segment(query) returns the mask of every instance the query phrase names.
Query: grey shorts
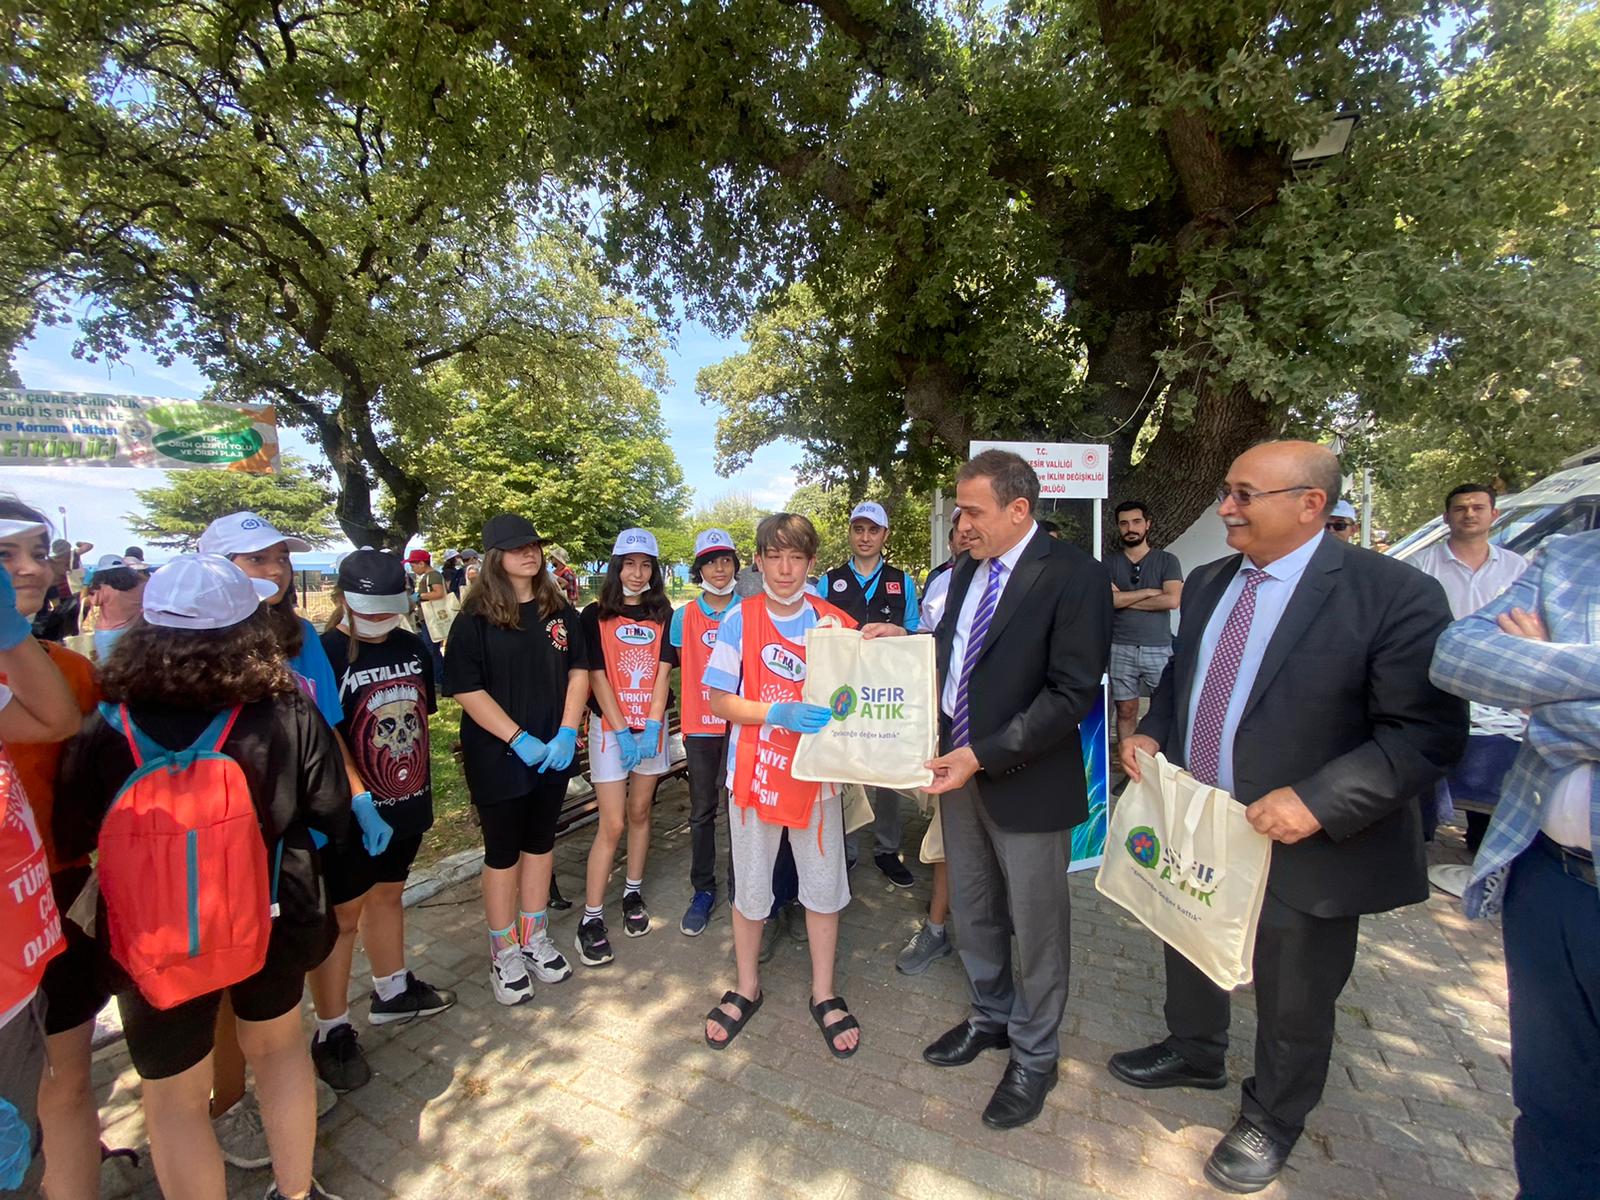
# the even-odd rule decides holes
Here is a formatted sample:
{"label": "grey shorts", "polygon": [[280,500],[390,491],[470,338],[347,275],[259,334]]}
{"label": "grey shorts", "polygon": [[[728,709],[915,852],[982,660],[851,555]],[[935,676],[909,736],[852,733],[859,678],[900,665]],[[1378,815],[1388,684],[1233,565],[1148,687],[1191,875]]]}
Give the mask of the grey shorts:
{"label": "grey shorts", "polygon": [[1108,671],[1113,701],[1129,701],[1151,696],[1155,690],[1172,652],[1171,647],[1113,643],[1110,648],[1109,667]]}
{"label": "grey shorts", "polygon": [[25,1140],[28,1146],[21,1186],[13,1191],[0,1185],[0,1197],[36,1196],[43,1169],[43,1159],[37,1108],[38,1089],[45,1066],[45,998],[41,989],[33,1000],[0,1029],[0,1096],[9,1108],[0,1118],[8,1145],[14,1137]]}

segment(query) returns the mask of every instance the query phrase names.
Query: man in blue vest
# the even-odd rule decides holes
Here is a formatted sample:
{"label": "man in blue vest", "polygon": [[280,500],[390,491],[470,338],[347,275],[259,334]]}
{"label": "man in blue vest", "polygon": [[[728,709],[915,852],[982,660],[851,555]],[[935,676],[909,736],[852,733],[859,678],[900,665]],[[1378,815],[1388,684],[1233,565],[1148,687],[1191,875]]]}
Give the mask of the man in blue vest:
{"label": "man in blue vest", "polygon": [[[905,572],[886,563],[883,552],[889,531],[887,513],[881,504],[862,501],[851,511],[849,539],[853,558],[823,576],[820,589],[827,600],[847,612],[862,624],[889,623],[915,633],[919,622],[915,580]],[[899,793],[880,787],[873,792],[875,848],[875,863],[890,881],[903,889],[913,886],[914,877],[901,858],[902,818]],[[858,857],[859,832],[846,838],[846,861],[852,868]]]}

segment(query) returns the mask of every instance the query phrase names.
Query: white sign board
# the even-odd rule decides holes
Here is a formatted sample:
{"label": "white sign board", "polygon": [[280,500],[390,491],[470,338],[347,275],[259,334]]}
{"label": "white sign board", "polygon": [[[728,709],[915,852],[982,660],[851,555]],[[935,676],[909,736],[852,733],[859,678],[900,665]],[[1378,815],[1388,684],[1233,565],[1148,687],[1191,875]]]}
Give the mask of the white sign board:
{"label": "white sign board", "polygon": [[1085,444],[1000,441],[972,441],[969,452],[972,456],[991,448],[1017,453],[1032,466],[1040,480],[1042,499],[1104,499],[1108,498],[1109,446]]}
{"label": "white sign board", "polygon": [[0,466],[82,466],[143,467],[169,469],[214,468],[254,474],[271,474],[278,466],[279,446],[273,404],[244,405],[139,396],[0,389]]}

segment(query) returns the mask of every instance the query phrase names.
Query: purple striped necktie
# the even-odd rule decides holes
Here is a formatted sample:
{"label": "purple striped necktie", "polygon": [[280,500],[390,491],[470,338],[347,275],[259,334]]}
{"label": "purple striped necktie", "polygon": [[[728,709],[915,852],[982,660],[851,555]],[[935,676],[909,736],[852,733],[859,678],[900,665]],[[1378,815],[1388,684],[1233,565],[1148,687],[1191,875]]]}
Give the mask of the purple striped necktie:
{"label": "purple striped necktie", "polygon": [[1243,588],[1226,620],[1212,654],[1195,711],[1192,739],[1188,754],[1188,769],[1194,777],[1204,783],[1217,785],[1222,734],[1253,620],[1257,589],[1268,576],[1264,570],[1246,567],[1243,572]]}
{"label": "purple striped necktie", "polygon": [[1000,558],[989,559],[989,569],[987,581],[967,637],[952,715],[952,747],[957,748],[970,744],[968,693],[971,676],[981,653],[996,610],[1004,568]]}

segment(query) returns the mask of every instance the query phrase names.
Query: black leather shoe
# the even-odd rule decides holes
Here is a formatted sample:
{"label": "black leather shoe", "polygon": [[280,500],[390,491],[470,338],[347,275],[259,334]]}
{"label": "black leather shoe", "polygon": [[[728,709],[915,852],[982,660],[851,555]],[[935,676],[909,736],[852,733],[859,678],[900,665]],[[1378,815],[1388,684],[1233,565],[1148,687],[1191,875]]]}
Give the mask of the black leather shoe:
{"label": "black leather shoe", "polygon": [[1241,1116],[1215,1148],[1203,1168],[1208,1181],[1216,1187],[1233,1193],[1246,1194],[1263,1190],[1273,1182],[1283,1170],[1290,1151]]}
{"label": "black leather shoe", "polygon": [[1033,1121],[1042,1111],[1046,1096],[1058,1081],[1058,1068],[1055,1063],[1046,1071],[1031,1070],[1012,1060],[1008,1064],[1005,1072],[982,1115],[983,1123],[991,1128],[1008,1129],[1019,1127]]}
{"label": "black leather shoe", "polygon": [[985,1031],[977,1029],[969,1019],[950,1030],[924,1049],[923,1058],[930,1064],[943,1067],[963,1066],[972,1063],[985,1049],[1010,1049],[1009,1035],[1003,1030]]}
{"label": "black leather shoe", "polygon": [[1215,1073],[1207,1073],[1194,1068],[1174,1049],[1162,1042],[1141,1049],[1114,1054],[1108,1062],[1108,1070],[1116,1078],[1132,1086],[1148,1089],[1187,1087],[1215,1090],[1227,1087],[1226,1070]]}

